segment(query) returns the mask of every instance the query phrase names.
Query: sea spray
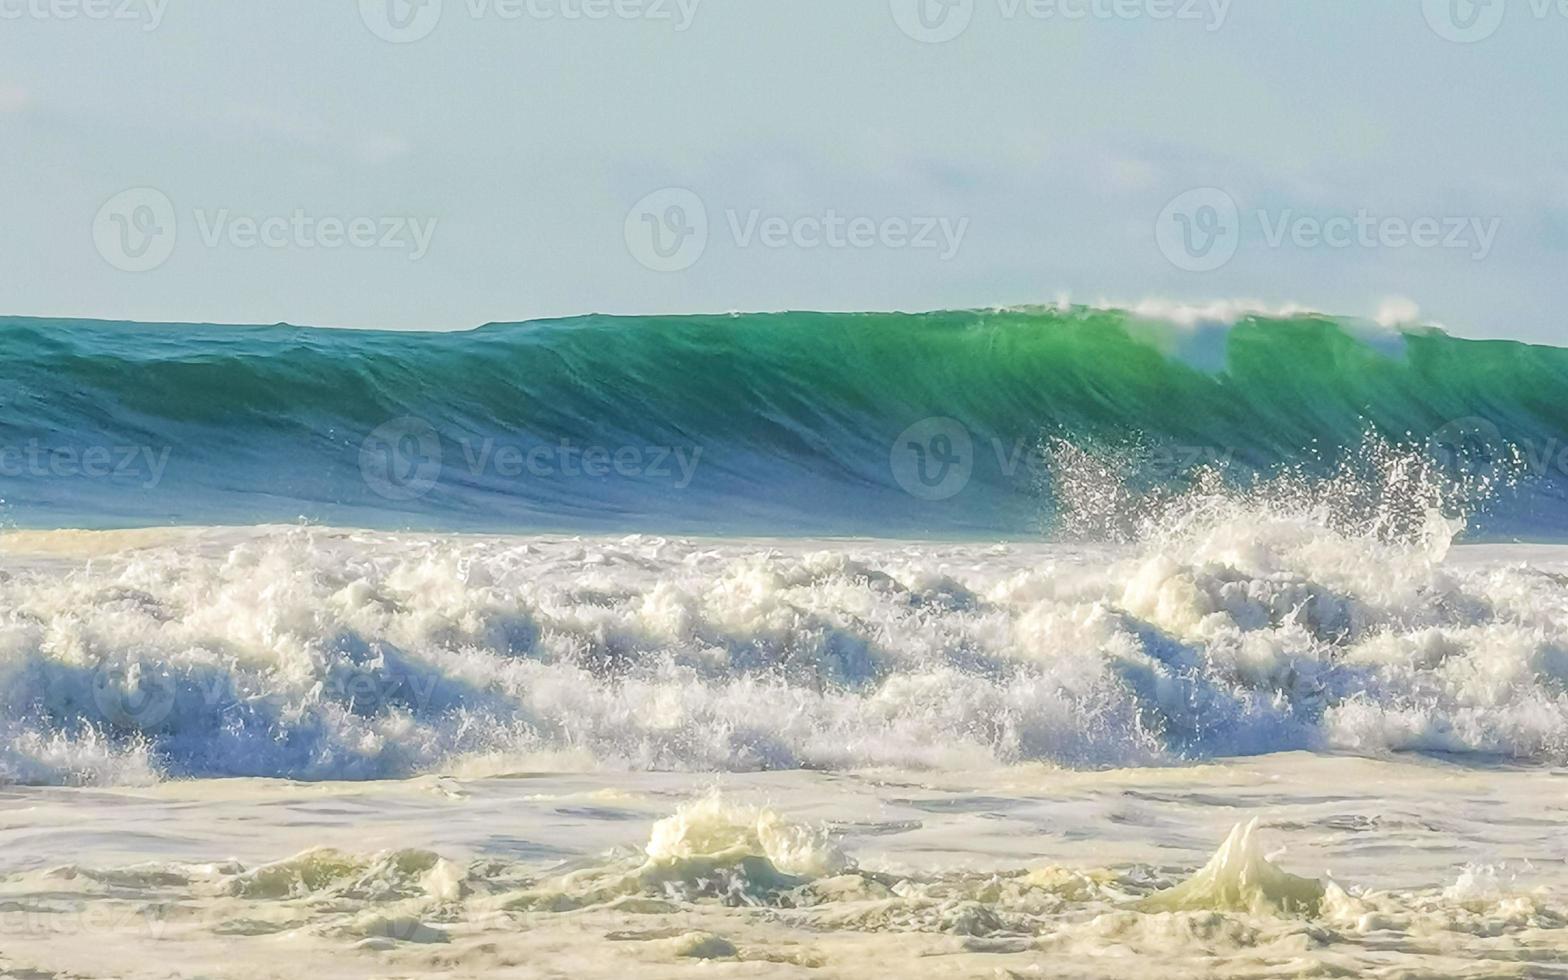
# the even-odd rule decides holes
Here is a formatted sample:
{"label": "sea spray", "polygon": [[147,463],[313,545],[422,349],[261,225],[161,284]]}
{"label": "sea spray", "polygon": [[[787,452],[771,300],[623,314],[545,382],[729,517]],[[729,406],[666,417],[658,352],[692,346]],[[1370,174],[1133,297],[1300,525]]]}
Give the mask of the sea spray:
{"label": "sea spray", "polygon": [[1318,446],[1307,447],[1300,459],[1262,471],[1237,465],[1232,459],[1194,460],[1182,466],[1179,480],[1170,476],[1170,454],[1161,455],[1135,442],[1076,444],[1061,436],[1045,438],[1041,447],[1042,473],[1052,503],[1050,533],[1069,540],[1098,540],[1124,543],[1189,536],[1232,521],[1302,521],[1356,538],[1417,545],[1440,557],[1465,528],[1528,479],[1529,465],[1521,449],[1487,457],[1485,466],[1447,468],[1427,443],[1408,433],[1399,441],[1368,429],[1359,442],[1326,459]]}

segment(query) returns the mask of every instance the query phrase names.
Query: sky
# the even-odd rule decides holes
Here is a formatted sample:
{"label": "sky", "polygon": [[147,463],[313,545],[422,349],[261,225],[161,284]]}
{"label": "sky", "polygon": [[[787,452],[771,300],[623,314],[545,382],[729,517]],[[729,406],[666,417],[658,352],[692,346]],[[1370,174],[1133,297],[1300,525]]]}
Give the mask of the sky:
{"label": "sky", "polygon": [[1524,0],[331,0],[0,0],[0,314],[439,330],[589,312],[637,314],[791,309],[908,310],[1058,302],[1238,300],[1440,324],[1456,334],[1568,344],[1568,3]]}

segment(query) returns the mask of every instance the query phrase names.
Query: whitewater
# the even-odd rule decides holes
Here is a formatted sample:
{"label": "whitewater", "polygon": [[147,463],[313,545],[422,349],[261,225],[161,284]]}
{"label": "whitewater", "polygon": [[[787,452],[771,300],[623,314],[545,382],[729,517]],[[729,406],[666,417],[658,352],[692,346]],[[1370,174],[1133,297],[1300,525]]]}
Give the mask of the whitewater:
{"label": "whitewater", "polygon": [[1071,308],[893,316],[815,314],[583,321],[496,327],[449,337],[0,321],[0,888],[0,975],[81,976],[931,976],[1567,976],[1568,548],[1561,544],[1564,352],[1294,314],[1178,324],[1124,311]]}
{"label": "whitewater", "polygon": [[290,528],[17,533],[7,536],[0,651],[5,736],[0,775],[6,782],[120,784],[174,777],[262,776],[313,780],[395,778],[538,757],[567,759],[589,768],[706,770],[837,769],[884,765],[953,768],[1039,761],[1079,767],[1170,764],[1294,749],[1375,753],[1417,750],[1560,764],[1568,755],[1568,591],[1557,547],[1444,556],[1444,544],[1392,545],[1327,532],[1309,519],[1264,522],[1253,512],[1188,539],[1150,547],[554,537],[517,539]]}

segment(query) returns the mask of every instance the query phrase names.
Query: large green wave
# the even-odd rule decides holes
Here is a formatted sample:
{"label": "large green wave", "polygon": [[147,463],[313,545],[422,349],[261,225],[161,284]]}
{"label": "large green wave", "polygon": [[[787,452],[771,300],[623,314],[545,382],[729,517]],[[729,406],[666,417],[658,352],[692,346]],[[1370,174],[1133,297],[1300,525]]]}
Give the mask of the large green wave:
{"label": "large green wave", "polygon": [[[1161,463],[1154,476],[1179,481],[1189,469],[1217,462],[1238,473],[1323,464],[1354,450],[1371,432],[1395,442],[1503,451],[1524,460],[1524,490],[1488,517],[1490,533],[1547,533],[1561,521],[1559,452],[1568,433],[1568,350],[1503,341],[1461,340],[1432,329],[1396,331],[1318,314],[1177,325],[1121,311],[1078,307],[901,314],[792,313],[673,317],[588,317],[488,326],[451,334],[0,319],[0,493],[9,522],[38,526],[315,520],[382,525],[901,534],[1033,533],[1052,524],[1054,479],[1039,450],[1056,439],[1079,445],[1132,447]],[[98,476],[81,473],[86,451],[144,451],[139,468]],[[603,449],[607,472],[584,472],[582,453]],[[663,449],[668,477],[652,460]]]}

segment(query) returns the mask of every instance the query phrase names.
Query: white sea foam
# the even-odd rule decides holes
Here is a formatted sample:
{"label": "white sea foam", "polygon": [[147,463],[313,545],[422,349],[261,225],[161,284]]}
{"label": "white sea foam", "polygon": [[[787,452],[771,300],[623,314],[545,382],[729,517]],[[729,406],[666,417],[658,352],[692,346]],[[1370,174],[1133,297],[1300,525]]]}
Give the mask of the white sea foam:
{"label": "white sea foam", "polygon": [[0,589],[0,711],[5,731],[0,777],[19,782],[140,782],[161,774],[361,779],[557,755],[578,766],[740,770],[789,767],[962,766],[1042,760],[1077,766],[1155,763],[1295,748],[1493,753],[1531,761],[1568,758],[1568,581],[1548,563],[1445,563],[1451,526],[1440,520],[1409,541],[1338,529],[1315,514],[1231,503],[1177,521],[1166,536],[1123,547],[934,545],[625,539],[495,539],[282,528],[186,535],[91,559],[26,558],[11,547]]}
{"label": "white sea foam", "polygon": [[1258,915],[1315,913],[1324,895],[1324,886],[1316,879],[1300,877],[1280,869],[1264,855],[1255,818],[1247,823],[1236,825],[1208,863],[1187,880],[1172,888],[1155,893],[1143,901],[1142,908],[1148,911],[1248,911]]}
{"label": "white sea foam", "polygon": [[[658,819],[625,825],[625,813],[524,807],[501,829],[491,808],[482,823],[487,834],[520,826],[577,854],[567,865],[544,869],[493,852],[453,859],[416,846],[357,852],[318,846],[276,861],[73,863],[0,876],[0,900],[8,909],[6,955],[73,975],[213,970],[256,977],[275,971],[280,940],[286,940],[290,965],[314,974],[374,953],[376,972],[411,976],[434,966],[468,975],[520,963],[547,965],[578,976],[679,975],[685,959],[738,962],[751,971],[781,967],[829,968],[835,975],[986,976],[1029,973],[1042,961],[1067,966],[1073,976],[1118,977],[1157,969],[1167,976],[1363,975],[1392,964],[1409,973],[1447,977],[1489,960],[1494,968],[1558,960],[1568,934],[1568,918],[1558,896],[1489,867],[1467,867],[1450,887],[1409,883],[1410,840],[1384,847],[1397,828],[1343,824],[1325,837],[1364,857],[1353,871],[1404,871],[1406,881],[1376,889],[1298,876],[1264,854],[1263,836],[1287,833],[1320,844],[1327,826],[1263,829],[1256,818],[1235,826],[1206,863],[1157,866],[1106,857],[1128,825],[1087,823],[1057,845],[1059,862],[1030,863],[992,852],[993,869],[916,870],[847,858],[834,836],[783,811],[708,791]],[[929,804],[976,799],[928,791],[928,799],[881,800],[883,806],[918,806],[935,827],[899,824],[882,829],[914,855],[940,839],[975,860],[986,850],[972,833],[1028,799],[978,798],[996,809],[971,813]],[[249,825],[307,835],[320,827],[288,826],[313,789],[236,783],[292,806],[262,808]],[[772,774],[845,815],[859,808],[840,775]],[[1452,777],[1389,764],[1376,775],[1404,774],[1391,789],[1404,804],[1452,783]],[[577,839],[608,821],[646,836],[646,845],[593,852]],[[405,804],[372,821],[376,829],[429,834],[455,811],[414,818]],[[1273,787],[1273,799],[1299,815],[1321,812],[1322,787],[1287,783]],[[1315,760],[1316,771],[1337,773],[1374,803],[1379,788],[1357,760]],[[1203,819],[1212,803],[1174,800],[1155,822],[1163,828]],[[1079,791],[1103,802],[1119,778],[1109,773],[1087,776]],[[1159,773],[1125,774],[1126,787],[1159,788]],[[1006,837],[1010,851],[1050,844],[1027,834]],[[187,803],[162,810],[166,821],[198,820]],[[1209,791],[1223,793],[1231,780],[1217,767]],[[105,834],[84,846],[97,852],[111,846]],[[1516,802],[1523,787],[1514,778],[1505,787]]]}

